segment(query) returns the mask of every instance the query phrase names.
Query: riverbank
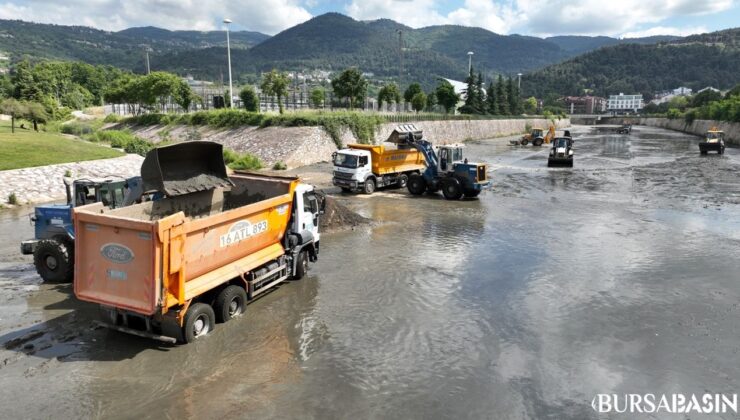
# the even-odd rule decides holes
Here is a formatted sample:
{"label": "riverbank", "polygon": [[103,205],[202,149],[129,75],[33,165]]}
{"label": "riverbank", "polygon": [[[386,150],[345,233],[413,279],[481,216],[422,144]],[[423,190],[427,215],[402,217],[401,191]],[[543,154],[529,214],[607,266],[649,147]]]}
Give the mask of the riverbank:
{"label": "riverbank", "polygon": [[649,126],[667,129],[702,136],[711,128],[716,127],[725,133],[726,143],[740,145],[740,123],[736,123],[708,120],[695,120],[689,125],[682,119],[654,118],[639,118],[639,124]]}
{"label": "riverbank", "polygon": [[[222,143],[225,147],[241,153],[250,153],[260,158],[267,168],[278,162],[285,163],[290,169],[326,161],[330,159],[332,153],[337,150],[337,143],[344,145],[363,142],[347,127],[339,129],[337,142],[326,129],[320,126],[288,127],[280,127],[274,126],[262,128],[251,126],[223,129],[219,129],[207,126],[173,125],[121,125],[117,129],[129,129],[134,135],[156,143],[163,141],[207,140]],[[461,143],[465,141],[500,137],[523,133],[527,127],[547,127],[550,122],[542,118],[525,119],[459,120],[413,121],[402,124],[413,124],[424,132],[425,137],[435,144]],[[376,144],[384,142],[399,123],[383,123],[378,126],[371,140]],[[555,122],[557,129],[570,127],[570,119],[562,119]]]}

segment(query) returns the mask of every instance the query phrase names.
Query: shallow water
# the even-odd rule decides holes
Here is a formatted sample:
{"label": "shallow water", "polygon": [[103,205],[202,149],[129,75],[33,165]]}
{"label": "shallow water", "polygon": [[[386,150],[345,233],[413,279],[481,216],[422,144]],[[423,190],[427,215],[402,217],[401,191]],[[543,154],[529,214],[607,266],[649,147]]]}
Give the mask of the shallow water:
{"label": "shallow water", "polygon": [[[466,156],[489,163],[495,188],[478,199],[451,203],[439,197],[410,197],[405,191],[393,190],[367,196],[345,196],[345,203],[362,214],[384,222],[378,227],[323,236],[321,258],[304,281],[288,283],[251,304],[244,318],[218,327],[209,337],[191,345],[174,347],[91,327],[96,309],[69,298],[70,286],[40,285],[24,257],[2,262],[0,304],[15,302],[14,310],[0,312],[0,344],[26,337],[21,346],[0,351],[0,403],[9,417],[40,417],[56,412],[61,417],[164,417],[336,418],[596,418],[589,404],[596,393],[737,393],[740,376],[738,339],[740,221],[740,151],[729,147],[725,156],[699,156],[696,137],[640,126],[629,136],[594,134],[586,128],[577,128],[575,168],[546,169],[547,148],[513,147],[496,140],[468,145]],[[7,217],[0,221],[1,233],[22,220]]]}

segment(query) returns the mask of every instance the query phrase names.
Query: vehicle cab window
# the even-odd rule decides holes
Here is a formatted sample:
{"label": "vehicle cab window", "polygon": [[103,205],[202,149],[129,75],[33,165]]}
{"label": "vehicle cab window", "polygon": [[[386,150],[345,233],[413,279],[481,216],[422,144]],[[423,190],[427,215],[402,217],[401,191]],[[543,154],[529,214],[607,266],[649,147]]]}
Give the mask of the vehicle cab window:
{"label": "vehicle cab window", "polygon": [[360,156],[359,161],[359,166],[362,167],[368,164],[368,157],[366,156]]}

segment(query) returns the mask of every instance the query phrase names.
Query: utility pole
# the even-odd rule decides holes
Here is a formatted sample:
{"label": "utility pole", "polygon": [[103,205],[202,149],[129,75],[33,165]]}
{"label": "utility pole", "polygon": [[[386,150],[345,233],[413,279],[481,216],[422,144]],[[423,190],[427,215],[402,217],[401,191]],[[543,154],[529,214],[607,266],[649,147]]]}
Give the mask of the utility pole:
{"label": "utility pole", "polygon": [[474,52],[470,51],[467,54],[469,58],[469,69],[468,74],[470,74],[472,70],[472,57],[474,54]]}
{"label": "utility pole", "polygon": [[522,73],[519,73],[517,74],[518,78],[518,88],[520,91],[521,85],[521,79]]}
{"label": "utility pole", "polygon": [[230,48],[229,25],[232,21],[226,17],[223,22],[226,26],[227,48],[228,67],[229,81],[229,100],[230,108],[234,109],[233,98],[232,71],[231,66]]}
{"label": "utility pole", "polygon": [[148,46],[145,50],[145,56],[146,70],[147,74],[150,74],[150,66],[149,53],[149,49]]}

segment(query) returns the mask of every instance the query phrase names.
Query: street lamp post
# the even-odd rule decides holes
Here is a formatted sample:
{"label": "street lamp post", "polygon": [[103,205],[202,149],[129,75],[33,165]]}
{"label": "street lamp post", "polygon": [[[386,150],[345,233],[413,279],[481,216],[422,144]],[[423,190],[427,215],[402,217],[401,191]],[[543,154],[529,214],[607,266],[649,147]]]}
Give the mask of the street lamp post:
{"label": "street lamp post", "polygon": [[226,18],[222,21],[226,26],[227,48],[228,67],[229,81],[229,100],[230,108],[234,109],[233,96],[232,71],[231,66],[230,45],[229,26],[232,22],[230,19]]}
{"label": "street lamp post", "polygon": [[522,73],[517,73],[518,79],[518,88],[520,91],[521,85],[521,79]]}
{"label": "street lamp post", "polygon": [[468,54],[469,60],[469,75],[472,70],[472,57],[474,54],[474,52],[470,51],[466,53]]}

